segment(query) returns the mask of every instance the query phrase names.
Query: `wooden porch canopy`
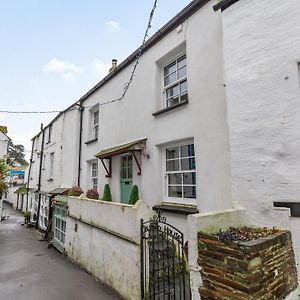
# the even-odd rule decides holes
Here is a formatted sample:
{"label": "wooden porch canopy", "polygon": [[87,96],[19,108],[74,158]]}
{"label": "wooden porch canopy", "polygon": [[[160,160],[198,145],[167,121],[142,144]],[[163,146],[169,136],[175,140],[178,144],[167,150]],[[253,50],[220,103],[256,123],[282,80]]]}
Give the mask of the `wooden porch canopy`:
{"label": "wooden porch canopy", "polygon": [[[114,156],[120,155],[126,153],[131,153],[133,156],[139,170],[138,175],[141,175],[141,165],[136,155],[136,152],[141,152],[145,147],[147,138],[143,138],[143,139],[136,140],[128,143],[115,146],[101,151],[94,156],[100,159],[107,173],[106,177],[111,177],[111,171],[112,167],[111,162],[111,158]],[[107,167],[104,161],[105,158],[109,161],[109,165]]]}

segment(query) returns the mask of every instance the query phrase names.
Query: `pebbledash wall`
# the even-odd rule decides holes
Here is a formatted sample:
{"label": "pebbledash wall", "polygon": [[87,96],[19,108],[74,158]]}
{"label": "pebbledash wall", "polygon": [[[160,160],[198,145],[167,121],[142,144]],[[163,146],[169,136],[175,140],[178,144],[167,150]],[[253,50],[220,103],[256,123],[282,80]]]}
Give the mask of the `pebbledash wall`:
{"label": "pebbledash wall", "polygon": [[[238,201],[244,207],[252,223],[259,225],[263,223],[272,226],[278,224],[278,219],[272,216],[273,201],[300,202],[300,94],[299,77],[300,47],[300,24],[299,20],[300,8],[300,2],[296,0],[283,1],[279,0],[239,0],[222,12],[223,33],[224,67],[230,140],[231,172],[232,196],[234,201]],[[299,229],[299,222],[297,218],[290,218],[290,227],[292,231],[296,257],[299,263],[300,256]]]}

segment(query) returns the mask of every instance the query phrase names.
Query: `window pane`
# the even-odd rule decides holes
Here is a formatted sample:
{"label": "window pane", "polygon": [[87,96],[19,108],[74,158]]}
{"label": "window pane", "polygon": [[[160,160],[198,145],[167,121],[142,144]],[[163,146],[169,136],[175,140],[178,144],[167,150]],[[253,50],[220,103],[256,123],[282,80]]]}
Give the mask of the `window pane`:
{"label": "window pane", "polygon": [[183,102],[188,100],[188,96],[187,92],[183,92],[185,93],[181,95],[180,98],[180,102]]}
{"label": "window pane", "polygon": [[185,77],[187,74],[186,67],[184,67],[180,69],[179,68],[177,76],[178,78],[176,79],[179,79]]}
{"label": "window pane", "polygon": [[189,158],[187,159],[182,159],[181,162],[181,170],[192,170],[196,169],[195,158]]}
{"label": "window pane", "polygon": [[123,168],[127,166],[127,157],[125,156],[126,157],[122,157],[122,166]]}
{"label": "window pane", "polygon": [[178,68],[182,68],[180,67],[186,66],[186,55],[184,55],[178,59]]}
{"label": "window pane", "polygon": [[176,63],[175,61],[173,62],[164,68],[164,74],[165,76],[175,71],[176,69]]}
{"label": "window pane", "polygon": [[186,157],[195,156],[194,149],[194,144],[189,144],[191,145],[182,146],[181,149],[181,157]]}
{"label": "window pane", "polygon": [[128,169],[128,178],[132,178],[132,166],[129,166]]}
{"label": "window pane", "polygon": [[169,75],[165,77],[164,82],[164,86],[166,86],[170,84],[175,81],[176,81],[176,73],[173,73],[169,74]]}
{"label": "window pane", "polygon": [[179,103],[179,101],[180,97],[178,96],[176,96],[176,97],[168,99],[167,103],[167,107],[170,107],[175,105]]}
{"label": "window pane", "polygon": [[178,173],[176,174],[168,174],[168,184],[182,184],[182,173]]}
{"label": "window pane", "polygon": [[98,124],[99,122],[99,111],[94,112],[94,116],[93,114],[94,120],[94,125]]}
{"label": "window pane", "polygon": [[130,156],[132,155],[128,156],[128,166],[132,166],[132,156]]}
{"label": "window pane", "polygon": [[169,159],[179,158],[179,147],[175,147],[177,148],[171,148],[166,150],[166,158]]}
{"label": "window pane", "polygon": [[182,197],[182,186],[168,186],[168,196],[171,197]]}
{"label": "window pane", "polygon": [[196,198],[196,186],[185,186],[183,187],[184,193],[184,198]]}
{"label": "window pane", "polygon": [[186,80],[180,83],[180,92],[183,93],[185,91],[187,91],[187,80]]}
{"label": "window pane", "polygon": [[179,171],[179,160],[170,160],[166,162],[166,170],[169,171]]}
{"label": "window pane", "polygon": [[127,178],[127,168],[122,168],[122,172],[121,177],[123,178]]}
{"label": "window pane", "polygon": [[186,184],[191,185],[195,185],[196,183],[196,174],[195,172],[191,172],[189,173],[183,173],[183,183]]}
{"label": "window pane", "polygon": [[173,97],[175,95],[179,94],[179,85],[176,85],[172,87],[167,89],[166,92],[166,97],[169,98]]}

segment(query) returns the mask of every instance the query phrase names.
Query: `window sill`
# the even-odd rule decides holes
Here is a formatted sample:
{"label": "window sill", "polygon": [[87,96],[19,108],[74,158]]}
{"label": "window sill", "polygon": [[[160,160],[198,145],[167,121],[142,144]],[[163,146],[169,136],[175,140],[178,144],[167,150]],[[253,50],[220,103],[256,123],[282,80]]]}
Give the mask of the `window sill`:
{"label": "window sill", "polygon": [[300,202],[279,202],[275,201],[274,203],[274,207],[281,207],[288,208],[290,209],[291,217],[300,217]]}
{"label": "window sill", "polygon": [[158,210],[166,212],[181,214],[186,215],[195,214],[199,212],[196,206],[190,205],[186,205],[168,204],[165,203],[161,205],[156,205],[151,208],[155,211],[159,211]]}
{"label": "window sill", "polygon": [[151,114],[155,117],[162,114],[173,110],[186,105],[188,104],[188,100],[187,100],[185,101],[184,101],[180,103],[174,105],[170,107],[164,108],[160,110],[153,113]]}
{"label": "window sill", "polygon": [[97,141],[98,139],[99,138],[96,138],[92,139],[84,143],[87,145]]}

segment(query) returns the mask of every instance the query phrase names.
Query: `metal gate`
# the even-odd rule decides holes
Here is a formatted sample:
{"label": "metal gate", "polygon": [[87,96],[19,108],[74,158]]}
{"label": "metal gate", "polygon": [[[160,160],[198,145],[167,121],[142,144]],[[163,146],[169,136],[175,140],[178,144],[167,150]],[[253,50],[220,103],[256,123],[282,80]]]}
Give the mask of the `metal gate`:
{"label": "metal gate", "polygon": [[187,269],[187,263],[184,248],[184,240],[183,233],[171,225],[167,223],[165,218],[158,212],[153,218],[145,222],[141,219],[141,299],[154,300],[191,300],[189,273]]}

